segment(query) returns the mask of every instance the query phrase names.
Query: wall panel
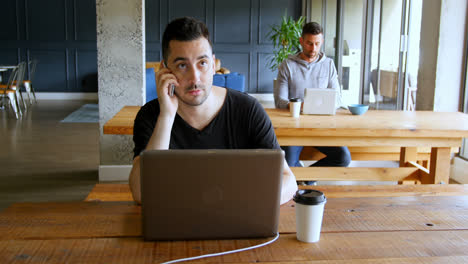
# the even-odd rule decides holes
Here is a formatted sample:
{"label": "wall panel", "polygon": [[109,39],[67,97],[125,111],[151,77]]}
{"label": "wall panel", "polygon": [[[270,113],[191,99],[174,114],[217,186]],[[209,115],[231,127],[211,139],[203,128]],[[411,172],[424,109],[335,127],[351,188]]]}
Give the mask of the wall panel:
{"label": "wall panel", "polygon": [[[96,0],[0,0],[3,13],[0,40],[0,64],[16,64],[20,61],[31,59],[39,59],[35,88],[38,92],[97,92],[98,88],[93,79],[97,75],[96,24]],[[266,35],[271,25],[279,22],[285,10],[296,19],[300,14],[301,0],[241,0],[233,1],[211,0],[145,0],[146,49],[146,61],[161,61],[161,36],[167,22],[174,18],[184,16],[192,16],[205,22],[210,30],[216,56],[222,60],[222,66],[246,76],[246,90],[251,93],[271,93],[273,88],[272,79],[276,76],[276,72],[271,72],[267,66],[268,57],[272,50],[272,46]]]}
{"label": "wall panel", "polygon": [[270,59],[271,53],[258,53],[257,56],[258,63],[257,72],[258,72],[257,83],[258,90],[256,91],[259,93],[269,93],[273,92],[273,81],[276,77],[277,75],[277,71],[272,72],[268,67],[268,62]]}
{"label": "wall panel", "polygon": [[152,1],[148,0],[146,1],[145,10],[145,19],[146,33],[145,38],[146,36],[146,42],[159,42],[161,33],[160,28],[160,1],[158,0],[154,0]]}
{"label": "wall panel", "polygon": [[[96,26],[96,0],[0,0],[3,16],[2,23],[6,23],[8,27],[1,27],[0,56],[0,64],[17,64],[21,61],[26,61],[38,58],[39,63],[35,77],[35,90],[39,92],[97,92],[97,84],[86,80],[88,76],[97,74]],[[26,77],[29,78],[29,72]]]}
{"label": "wall panel", "polygon": [[226,1],[216,0],[214,6],[214,44],[226,43],[233,44],[249,44],[251,39],[251,0]]}
{"label": "wall panel", "polygon": [[37,92],[44,92],[43,87],[47,87],[46,92],[70,92],[67,77],[68,73],[67,52],[66,50],[42,50],[30,49],[29,52],[31,57],[38,59],[40,63],[36,70],[34,82],[35,88]]}
{"label": "wall panel", "polygon": [[268,39],[267,35],[270,29],[271,25],[281,22],[281,17],[285,14],[286,10],[289,16],[290,15],[297,17],[301,14],[300,7],[298,1],[278,0],[260,0],[258,14],[258,44],[272,44]]}
{"label": "wall panel", "polygon": [[94,5],[95,7],[95,0],[73,0],[74,10],[74,29],[75,33],[74,40],[87,41],[96,41],[96,22],[95,16],[96,10],[90,7]]}
{"label": "wall panel", "polygon": [[244,53],[237,53],[235,52],[231,53],[221,52],[217,52],[215,56],[221,60],[221,66],[229,69],[233,72],[237,72],[243,74],[246,78],[246,87],[248,86],[247,85],[250,81],[250,55],[248,52]]}
{"label": "wall panel", "polygon": [[84,93],[89,92],[96,92],[94,87],[97,87],[97,66],[96,62],[97,52],[96,50],[76,50],[76,80],[77,84],[74,92],[80,92]]}
{"label": "wall panel", "polygon": [[30,0],[26,0],[26,8],[25,13],[28,20],[26,25],[27,27],[27,40],[40,41],[61,41],[66,40],[67,18],[66,1],[62,0],[44,0],[38,1]]}
{"label": "wall panel", "polygon": [[193,17],[202,21],[207,22],[206,12],[207,4],[206,0],[189,0],[191,1],[183,0],[169,0],[168,4],[168,8],[169,20],[180,17],[189,16]]}
{"label": "wall panel", "polygon": [[[16,1],[3,1],[1,6],[2,10],[1,14],[2,14],[2,25],[0,29],[1,34],[0,35],[0,40],[17,40],[19,37],[19,30],[17,20],[17,11],[18,13],[17,5]],[[3,11],[4,10],[8,10],[7,12]]]}

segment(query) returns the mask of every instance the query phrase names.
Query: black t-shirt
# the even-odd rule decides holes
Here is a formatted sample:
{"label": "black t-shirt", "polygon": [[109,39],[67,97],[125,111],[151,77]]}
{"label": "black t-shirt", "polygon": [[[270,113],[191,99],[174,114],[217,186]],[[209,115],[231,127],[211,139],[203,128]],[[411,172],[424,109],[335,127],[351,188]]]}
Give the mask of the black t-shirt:
{"label": "black t-shirt", "polygon": [[[172,128],[169,149],[275,149],[279,149],[279,145],[277,141],[271,121],[263,108],[256,99],[244,93],[228,89],[223,106],[215,118],[201,131],[192,127],[187,123],[177,114]],[[153,132],[160,111],[159,106],[159,101],[156,99],[147,103],[141,108],[136,117],[134,123],[134,134],[133,138],[135,146],[134,151],[134,157],[138,156],[146,147]]]}

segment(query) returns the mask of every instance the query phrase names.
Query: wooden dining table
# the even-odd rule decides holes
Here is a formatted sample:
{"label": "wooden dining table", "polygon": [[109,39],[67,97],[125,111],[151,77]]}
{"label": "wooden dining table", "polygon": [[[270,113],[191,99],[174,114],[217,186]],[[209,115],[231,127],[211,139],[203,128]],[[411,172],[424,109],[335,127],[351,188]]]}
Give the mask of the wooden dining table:
{"label": "wooden dining table", "polygon": [[[451,149],[461,147],[463,137],[468,137],[468,115],[460,112],[406,111],[393,111],[371,110],[362,115],[353,115],[344,110],[338,111],[336,115],[331,116],[309,115],[302,115],[298,118],[292,118],[286,109],[265,109],[271,120],[279,143],[283,146],[327,146],[400,147],[400,160],[398,168],[342,168],[320,167],[292,168],[297,180],[312,180],[397,181],[401,183],[449,183]],[[140,106],[125,106],[103,126],[103,134],[133,135],[133,123]],[[430,167],[426,168],[417,163],[417,147],[429,147],[431,151],[430,162]]]}
{"label": "wooden dining table", "polygon": [[[388,186],[315,186],[327,195],[320,241],[316,243],[304,243],[296,239],[294,201],[281,206],[279,231],[280,237],[276,242],[260,248],[228,255],[202,259],[190,263],[330,263],[468,263],[468,187],[464,185],[396,185]],[[242,248],[268,241],[270,238],[222,240],[161,241],[143,241],[141,226],[141,207],[128,200],[122,200],[122,194],[129,194],[128,184],[97,184],[85,202],[16,203],[0,213],[0,263],[155,263]],[[115,197],[109,193],[120,194]]]}

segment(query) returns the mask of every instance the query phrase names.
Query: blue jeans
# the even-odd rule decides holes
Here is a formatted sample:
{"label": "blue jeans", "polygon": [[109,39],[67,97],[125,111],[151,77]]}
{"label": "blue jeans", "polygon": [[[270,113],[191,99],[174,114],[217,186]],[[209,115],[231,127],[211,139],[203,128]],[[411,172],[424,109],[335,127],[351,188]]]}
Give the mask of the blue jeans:
{"label": "blue jeans", "polygon": [[[326,155],[326,157],[322,159],[311,165],[311,166],[328,167],[347,167],[351,161],[351,156],[349,151],[347,147],[314,147],[319,151]],[[299,157],[301,152],[303,148],[302,146],[287,146],[281,147],[285,152],[285,158],[287,162],[290,167],[301,167],[299,161]]]}

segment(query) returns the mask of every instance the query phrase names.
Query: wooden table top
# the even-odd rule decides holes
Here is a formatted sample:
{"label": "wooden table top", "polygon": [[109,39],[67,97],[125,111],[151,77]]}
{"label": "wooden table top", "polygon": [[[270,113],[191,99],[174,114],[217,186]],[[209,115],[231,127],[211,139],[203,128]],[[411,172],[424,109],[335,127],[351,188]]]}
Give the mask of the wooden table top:
{"label": "wooden table top", "polygon": [[[258,249],[224,256],[202,259],[198,263],[357,263],[466,263],[468,258],[468,196],[464,185],[456,196],[440,196],[438,191],[434,189],[434,196],[328,198],[325,208],[321,239],[318,243],[300,243],[295,236],[295,222],[294,203],[290,202],[281,207],[280,222],[280,239],[272,244]],[[211,240],[193,241],[144,242],[141,237],[141,220],[140,207],[131,202],[65,202],[63,203],[21,203],[15,204],[0,213],[0,262],[57,263],[157,263],[174,259],[236,249],[257,244],[267,239]]]}
{"label": "wooden table top", "polygon": [[[418,196],[459,196],[468,195],[468,184],[421,184],[417,185],[329,185],[307,186],[297,186],[301,189],[311,189],[323,191],[327,198],[343,198],[382,197]],[[123,183],[97,183],[85,199],[85,201],[94,202],[99,202],[134,201],[130,189],[129,184]]]}
{"label": "wooden table top", "polygon": [[[290,117],[289,112],[283,109],[265,109],[272,121],[277,136],[306,136],[377,137],[410,137],[415,138],[420,137],[427,138],[431,137],[458,138],[468,137],[468,115],[460,112],[404,111],[393,111],[371,110],[360,116],[351,115],[348,111],[338,111],[336,115],[332,116],[302,115],[297,119]],[[140,106],[126,106],[105,124],[103,130],[105,134],[122,134],[133,135],[133,123]]]}

